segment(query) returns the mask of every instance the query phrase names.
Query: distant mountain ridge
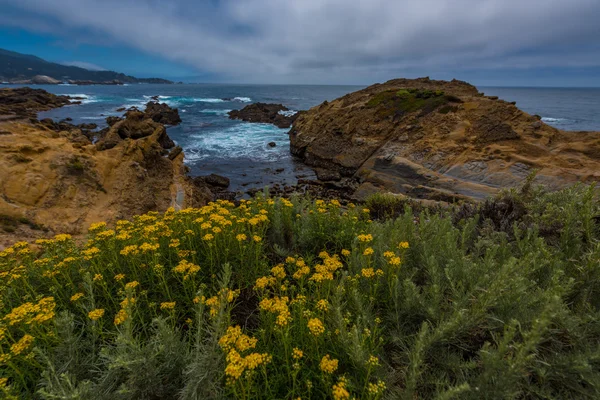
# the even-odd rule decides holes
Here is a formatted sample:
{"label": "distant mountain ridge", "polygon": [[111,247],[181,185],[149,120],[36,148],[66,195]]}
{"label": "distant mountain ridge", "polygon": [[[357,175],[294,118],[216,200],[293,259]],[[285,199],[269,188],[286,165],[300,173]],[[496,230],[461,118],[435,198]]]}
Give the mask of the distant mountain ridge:
{"label": "distant mountain ridge", "polygon": [[0,82],[23,83],[29,83],[35,77],[48,77],[61,82],[86,83],[108,83],[112,84],[125,83],[155,83],[170,84],[174,82],[165,79],[157,78],[139,78],[112,71],[93,71],[78,67],[64,65],[46,61],[36,56],[0,49]]}

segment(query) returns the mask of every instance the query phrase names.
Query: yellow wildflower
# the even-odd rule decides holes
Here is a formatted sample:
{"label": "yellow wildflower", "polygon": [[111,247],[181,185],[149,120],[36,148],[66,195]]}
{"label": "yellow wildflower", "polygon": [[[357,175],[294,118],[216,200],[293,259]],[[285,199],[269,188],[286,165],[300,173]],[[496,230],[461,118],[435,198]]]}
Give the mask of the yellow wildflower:
{"label": "yellow wildflower", "polygon": [[253,238],[254,241],[258,243],[262,241],[262,238],[260,236],[254,235]]}
{"label": "yellow wildflower", "polygon": [[308,321],[308,325],[307,325],[311,333],[315,336],[319,336],[325,332],[325,328],[321,320],[317,318],[313,318]]}
{"label": "yellow wildflower", "polygon": [[122,309],[115,315],[114,320],[114,325],[116,326],[120,325],[126,321],[128,316],[127,311],[124,309]]}
{"label": "yellow wildflower", "polygon": [[214,239],[214,235],[213,235],[209,233],[208,233],[203,236],[203,240],[208,241],[210,241]]}
{"label": "yellow wildflower", "polygon": [[302,358],[303,356],[303,352],[302,350],[298,348],[294,348],[292,352],[292,355],[293,359],[298,360]]}
{"label": "yellow wildflower", "polygon": [[12,354],[17,355],[21,354],[23,352],[29,348],[33,343],[35,339],[34,337],[28,334],[25,334],[19,341],[11,345],[10,349]]}
{"label": "yellow wildflower", "polygon": [[320,369],[324,372],[330,374],[331,374],[337,370],[338,366],[338,360],[336,359],[332,359],[329,355],[325,355],[322,359],[320,363]]}
{"label": "yellow wildflower", "polygon": [[239,234],[237,235],[236,236],[236,240],[241,241],[239,242],[247,240],[247,235],[243,234]]}
{"label": "yellow wildflower", "polygon": [[371,247],[367,247],[362,254],[366,256],[371,255],[375,252],[374,251]]}
{"label": "yellow wildflower", "polygon": [[401,249],[408,249],[409,247],[409,243],[407,241],[403,241],[399,243],[398,247]]}
{"label": "yellow wildflower", "polygon": [[342,255],[344,256],[348,256],[352,253],[350,251],[346,249],[342,249],[341,252]]}
{"label": "yellow wildflower", "polygon": [[125,289],[133,289],[140,285],[138,281],[131,281],[125,285]]}
{"label": "yellow wildflower", "polygon": [[160,304],[160,309],[163,310],[172,310],[175,308],[176,304],[176,302],[164,302]]}
{"label": "yellow wildflower", "polygon": [[362,235],[358,235],[358,237],[357,237],[360,242],[363,242],[368,243],[372,241],[373,240],[373,236],[370,234],[360,234]]}
{"label": "yellow wildflower", "polygon": [[72,296],[71,295],[70,301],[74,302],[78,300],[84,296],[84,293],[77,293]]}
{"label": "yellow wildflower", "polygon": [[91,311],[88,313],[88,317],[92,320],[95,321],[103,317],[105,310],[103,309],[96,309]]}
{"label": "yellow wildflower", "polygon": [[361,271],[362,276],[366,278],[372,278],[374,275],[375,277],[375,272],[373,268],[363,268]]}
{"label": "yellow wildflower", "polygon": [[117,281],[123,281],[121,280],[125,279],[125,274],[120,273],[120,274],[115,275],[114,278]]}

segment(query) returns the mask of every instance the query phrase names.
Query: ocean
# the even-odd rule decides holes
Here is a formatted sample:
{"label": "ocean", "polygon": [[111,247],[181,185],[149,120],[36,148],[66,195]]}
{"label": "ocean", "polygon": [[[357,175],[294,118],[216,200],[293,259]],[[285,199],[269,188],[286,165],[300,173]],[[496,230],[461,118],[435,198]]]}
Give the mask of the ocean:
{"label": "ocean", "polygon": [[[293,110],[306,110],[326,100],[331,100],[360,89],[365,86],[260,85],[187,84],[183,85],[146,85],[121,86],[55,86],[33,85],[53,93],[84,97],[81,105],[74,105],[41,113],[39,118],[52,118],[56,121],[70,116],[75,124],[92,122],[104,127],[106,116],[123,114],[115,111],[121,107],[137,106],[141,108],[154,96],[160,96],[160,101],[178,108],[183,122],[179,125],[168,129],[170,137],[184,149],[186,161],[192,176],[216,173],[231,178],[231,190],[245,190],[275,184],[294,184],[298,178],[314,176],[310,169],[296,162],[290,155],[287,131],[268,124],[252,124],[228,119],[227,112],[254,102],[281,103]],[[565,130],[589,130],[600,131],[600,88],[581,89],[567,88],[519,88],[479,87],[487,95],[495,95],[507,101],[516,101],[518,107],[529,113],[540,115],[546,123]],[[276,142],[276,147],[269,147],[268,142]]]}

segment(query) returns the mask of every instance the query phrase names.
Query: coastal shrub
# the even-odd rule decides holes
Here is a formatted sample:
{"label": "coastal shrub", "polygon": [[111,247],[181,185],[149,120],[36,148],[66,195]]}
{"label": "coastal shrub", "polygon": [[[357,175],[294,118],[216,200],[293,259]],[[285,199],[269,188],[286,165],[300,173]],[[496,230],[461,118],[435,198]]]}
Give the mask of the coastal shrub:
{"label": "coastal shrub", "polygon": [[378,220],[390,219],[398,217],[404,210],[404,209],[409,203],[407,199],[390,193],[380,193],[378,192],[366,198],[365,205],[370,211],[371,218]]}
{"label": "coastal shrub", "polygon": [[373,108],[377,108],[376,115],[380,118],[392,117],[399,118],[406,114],[419,111],[419,116],[424,116],[443,106],[440,112],[447,113],[453,110],[447,104],[453,102],[463,102],[455,96],[446,95],[443,91],[435,91],[423,89],[412,89],[390,90],[384,91],[374,95],[367,103],[367,107]]}
{"label": "coastal shrub", "polygon": [[[370,206],[393,204],[392,214],[382,207],[381,219],[372,220],[374,211],[364,204],[343,206],[335,200],[274,199],[263,196],[235,204],[221,200],[201,208],[145,214],[111,226],[94,223],[84,244],[65,234],[31,244],[20,242],[0,253],[0,391],[5,398],[20,399],[295,399],[299,398],[366,399],[598,398],[600,394],[600,236],[597,224],[599,205],[593,187],[577,186],[558,192],[515,192],[525,213],[516,218],[510,228],[485,221],[478,208],[457,218],[450,212],[421,211],[417,219],[410,206],[397,213],[397,204],[386,197],[372,198]],[[558,227],[555,235],[546,235],[543,227]]]}

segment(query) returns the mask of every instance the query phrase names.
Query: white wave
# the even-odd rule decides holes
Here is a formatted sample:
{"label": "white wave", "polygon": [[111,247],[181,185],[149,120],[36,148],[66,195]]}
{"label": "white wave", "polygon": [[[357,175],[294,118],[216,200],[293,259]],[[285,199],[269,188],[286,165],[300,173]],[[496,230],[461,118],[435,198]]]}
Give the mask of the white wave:
{"label": "white wave", "polygon": [[101,116],[97,116],[95,117],[81,117],[78,119],[87,120],[103,120],[107,117]]}
{"label": "white wave", "polygon": [[215,98],[193,98],[190,100],[196,102],[215,103],[221,103],[225,101],[223,99]]}
{"label": "white wave", "polygon": [[568,121],[567,119],[561,118],[543,117],[542,120],[543,122],[552,123],[558,123]]}
{"label": "white wave", "polygon": [[228,115],[228,114],[231,110],[210,109],[209,109],[204,109],[200,111],[202,113],[218,115]]}
{"label": "white wave", "polygon": [[278,112],[278,114],[283,115],[287,117],[290,117],[298,113],[294,110],[290,110],[286,111],[282,110]]}
{"label": "white wave", "polygon": [[237,101],[247,103],[252,102],[252,99],[249,97],[235,97],[234,96],[233,101]]}
{"label": "white wave", "polygon": [[72,84],[66,83],[60,83],[62,84],[58,84],[58,86],[77,86]]}
{"label": "white wave", "polygon": [[[242,123],[223,130],[192,134],[189,138],[194,140],[183,146],[186,156],[186,162],[191,163],[209,158],[221,157],[231,159],[242,159],[263,162],[275,162],[288,157],[289,138],[287,135],[288,129],[280,129],[270,124]],[[273,148],[266,146],[270,142],[275,142],[277,146]]]}
{"label": "white wave", "polygon": [[79,101],[83,104],[86,104],[99,102],[102,100],[100,100],[96,97],[92,95],[80,94],[70,94],[71,101]]}

